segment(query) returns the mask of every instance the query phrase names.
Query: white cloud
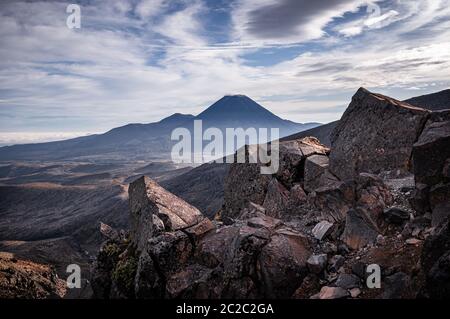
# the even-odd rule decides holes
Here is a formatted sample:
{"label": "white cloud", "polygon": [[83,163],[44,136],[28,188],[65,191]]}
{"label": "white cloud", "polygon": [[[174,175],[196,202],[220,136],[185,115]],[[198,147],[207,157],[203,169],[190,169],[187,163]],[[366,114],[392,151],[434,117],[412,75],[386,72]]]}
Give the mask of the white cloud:
{"label": "white cloud", "polygon": [[[280,116],[296,121],[331,121],[340,117],[343,101],[347,101],[360,85],[382,92],[407,97],[438,90],[450,85],[450,54],[449,1],[422,0],[418,1],[394,1],[383,9],[378,28],[369,28],[363,24],[368,18],[352,21],[344,21],[337,25],[337,31],[354,26],[353,35],[359,34],[357,39],[341,36],[323,38],[323,27],[345,12],[354,11],[364,1],[347,1],[327,7],[322,11],[309,15],[308,24],[294,23],[294,33],[276,38],[262,38],[248,31],[248,19],[261,2],[245,0],[233,12],[234,27],[239,29],[237,33],[230,30],[231,43],[211,45],[205,35],[208,31],[201,18],[208,11],[202,1],[185,1],[178,11],[162,14],[156,3],[164,5],[163,1],[154,2],[155,6],[140,13],[135,1],[123,1],[115,5],[103,0],[82,7],[83,28],[77,31],[69,30],[65,27],[66,12],[63,2],[15,2],[0,4],[0,128],[10,132],[36,131],[47,132],[100,132],[126,123],[156,121],[175,112],[196,113],[224,95],[242,93],[252,97]],[[275,47],[316,38],[315,44],[322,46],[322,50],[312,50],[306,45],[300,55],[270,66],[248,66],[242,56],[245,53],[258,53],[258,49],[270,43]],[[274,0],[264,0],[259,7],[273,4]],[[129,15],[134,9],[140,18],[134,18]],[[288,96],[277,100],[273,96]],[[422,90],[412,93],[412,88]]]}

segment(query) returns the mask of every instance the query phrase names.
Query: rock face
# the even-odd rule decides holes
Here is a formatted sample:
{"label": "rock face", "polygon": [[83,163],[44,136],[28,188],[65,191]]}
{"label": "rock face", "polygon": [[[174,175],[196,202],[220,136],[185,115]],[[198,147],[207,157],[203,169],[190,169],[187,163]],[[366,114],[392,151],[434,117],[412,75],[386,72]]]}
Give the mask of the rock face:
{"label": "rock face", "polygon": [[[93,283],[95,297],[108,298],[126,297],[153,298],[289,298],[299,286],[307,273],[307,260],[311,254],[307,237],[286,225],[282,221],[266,215],[263,207],[252,203],[235,221],[233,225],[216,227],[210,220],[198,216],[195,209],[166,191],[150,179],[140,179],[130,189],[130,204],[137,209],[132,209],[130,218],[134,220],[145,220],[147,226],[133,227],[130,231],[131,243],[109,241],[103,247],[96,262]],[[173,213],[185,222],[190,221],[181,227],[166,227],[161,231],[155,231],[154,227],[153,216],[159,216],[163,213],[167,215]],[[145,219],[141,219],[143,211],[147,213]],[[174,202],[179,210],[174,212]]]}
{"label": "rock face", "polygon": [[170,231],[174,231],[187,228],[197,224],[204,218],[200,211],[186,202],[167,191],[160,186],[154,181],[146,177],[142,177],[131,184],[129,190],[129,195],[131,215],[131,228],[132,242],[137,245],[138,250],[142,250],[146,242],[153,234],[154,229],[153,224],[154,217],[162,221],[165,230]]}
{"label": "rock face", "polygon": [[22,260],[16,259],[12,254],[0,252],[0,299],[35,299],[62,298],[66,292],[65,281],[58,279],[55,271],[48,266]]}
{"label": "rock face", "polygon": [[450,152],[450,112],[449,110],[432,113],[423,131],[418,140],[414,145],[413,152],[413,162],[416,184],[416,188],[414,201],[416,209],[426,213],[427,209],[432,211],[433,226],[437,226],[443,222],[446,217],[450,215],[450,179],[449,174]]}
{"label": "rock face", "polygon": [[364,214],[359,211],[351,210],[347,214],[343,236],[343,240],[350,248],[354,249],[358,249],[362,248],[368,244],[374,243],[376,239],[378,234],[370,225],[371,224],[364,219]]}
{"label": "rock face", "polygon": [[447,219],[447,221],[441,225],[433,236],[431,236],[425,241],[422,253],[421,263],[424,273],[427,274],[426,278],[426,282],[423,293],[430,298],[443,299],[449,298],[450,294],[450,219]]}
{"label": "rock face", "polygon": [[330,170],[342,180],[352,179],[361,172],[372,173],[379,173],[383,171],[391,171],[399,175],[409,172],[412,146],[418,138],[427,119],[429,112],[402,102],[377,94],[372,93],[361,87],[353,97],[349,106],[331,135]]}
{"label": "rock face", "polygon": [[[273,216],[279,216],[280,206],[280,202],[282,198],[286,198],[285,189],[292,192],[294,203],[302,194],[298,192],[298,187],[296,183],[303,182],[305,160],[309,157],[315,155],[326,155],[330,151],[315,138],[303,138],[305,139],[282,142],[280,144],[280,162],[278,173],[273,177],[266,175],[262,175],[260,171],[260,164],[242,163],[236,163],[231,165],[228,175],[225,180],[224,193],[224,206],[222,212],[222,219],[234,219],[240,214],[241,210],[247,207],[250,202],[260,205],[266,205]],[[297,190],[293,189],[297,186]],[[274,211],[276,208],[278,212]]]}

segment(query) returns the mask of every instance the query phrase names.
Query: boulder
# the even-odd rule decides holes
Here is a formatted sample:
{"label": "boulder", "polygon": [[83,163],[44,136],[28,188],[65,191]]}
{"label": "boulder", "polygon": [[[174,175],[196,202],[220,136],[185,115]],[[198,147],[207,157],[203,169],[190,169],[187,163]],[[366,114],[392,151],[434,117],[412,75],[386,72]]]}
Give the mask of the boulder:
{"label": "boulder", "polygon": [[337,280],[335,284],[338,288],[339,287],[346,289],[359,288],[361,279],[357,276],[352,274],[345,274],[345,273],[339,275]]}
{"label": "boulder", "polygon": [[378,235],[377,231],[371,225],[366,219],[367,219],[361,211],[355,210],[350,210],[347,214],[345,222],[345,226],[343,234],[342,239],[345,244],[352,249],[357,250],[362,248],[369,244],[373,244],[375,242]]}
{"label": "boulder", "polygon": [[393,197],[390,191],[381,178],[369,173],[361,173],[357,176],[356,183],[356,196],[357,200],[356,205],[359,209],[364,211],[366,215],[374,225],[377,225],[380,220],[385,208],[393,203]]}
{"label": "boulder", "polygon": [[346,298],[350,296],[348,291],[342,288],[338,287],[331,287],[326,286],[322,287],[320,292],[318,296],[319,299],[341,299]]}
{"label": "boulder", "polygon": [[102,222],[100,222],[100,233],[108,240],[116,241],[120,241],[120,235],[118,231],[114,229],[110,226]]}
{"label": "boulder", "polygon": [[327,264],[328,258],[326,254],[321,254],[317,255],[311,255],[307,261],[308,268],[312,273],[319,274],[324,270]]}
{"label": "boulder", "polygon": [[416,296],[411,295],[411,278],[406,274],[402,272],[398,272],[385,278],[383,282],[384,283],[383,287],[384,291],[381,295],[381,299],[410,299]]}
{"label": "boulder", "polygon": [[413,164],[416,183],[420,183],[432,186],[441,182],[446,178],[444,175],[446,162],[450,157],[450,115],[447,121],[434,122],[431,118],[427,123],[418,141],[414,144],[413,153]]}
{"label": "boulder", "polygon": [[267,215],[275,218],[279,218],[287,211],[289,203],[289,193],[283,185],[279,183],[277,179],[273,178],[269,184],[264,202],[262,206],[265,208]]}
{"label": "boulder", "polygon": [[329,153],[329,149],[324,146],[315,138],[307,138],[283,142],[279,143],[279,171],[273,176],[277,179],[275,181],[272,176],[261,174],[259,163],[236,163],[231,165],[228,174],[225,179],[224,188],[224,201],[222,213],[222,220],[236,219],[244,208],[246,208],[250,202],[260,205],[264,204],[270,185],[270,193],[267,201],[267,205],[275,205],[276,211],[281,208],[285,211],[291,210],[305,201],[303,192],[298,188],[288,195],[292,195],[287,207],[279,207],[279,196],[285,196],[284,191],[277,183],[278,182],[290,192],[298,184],[303,181],[304,169],[304,162],[307,157],[317,154],[320,155],[325,155]]}
{"label": "boulder", "polygon": [[330,260],[328,269],[332,272],[338,272],[340,268],[344,265],[345,261],[345,258],[341,255],[334,255]]}
{"label": "boulder", "polygon": [[331,134],[330,170],[341,180],[355,179],[360,172],[377,173],[384,171],[393,171],[397,176],[407,173],[410,168],[410,161],[413,145],[417,140],[430,112],[379,94],[375,94],[361,88],[353,97],[349,106]]}
{"label": "boulder", "polygon": [[410,220],[410,214],[409,212],[397,207],[390,207],[392,208],[385,209],[383,213],[383,215],[385,219],[388,223],[400,226],[404,224],[406,222]]}
{"label": "boulder", "polygon": [[165,230],[170,231],[174,231],[187,228],[197,224],[204,219],[200,211],[180,198],[167,191],[152,180],[146,177],[142,177],[130,184],[129,190],[130,212],[130,233],[132,241],[140,251],[144,248],[147,242],[154,234],[153,215],[156,215],[164,224]]}
{"label": "boulder", "polygon": [[344,220],[348,210],[352,208],[354,204],[354,188],[353,183],[336,181],[317,189],[308,195],[308,203],[320,213],[322,218],[332,223],[336,222],[340,222]]}
{"label": "boulder", "polygon": [[312,229],[312,233],[315,238],[319,240],[321,240],[325,238],[332,232],[333,228],[332,228],[334,224],[327,221],[321,221]]}
{"label": "boulder", "polygon": [[301,284],[308,271],[307,264],[307,260],[310,255],[310,248],[306,237],[299,233],[287,228],[277,230],[271,238],[268,244],[264,246],[258,259],[257,268],[258,277],[263,288],[263,294],[265,298],[289,298]]}
{"label": "boulder", "polygon": [[302,139],[280,142],[280,165],[279,170],[276,176],[284,185],[290,188],[294,182],[303,179],[303,174],[304,162],[306,158],[315,155],[326,155],[330,152],[326,146],[322,145],[318,139],[311,137],[307,137]]}
{"label": "boulder", "polygon": [[330,184],[330,182],[335,182],[338,180],[328,171],[329,161],[328,156],[322,155],[313,155],[305,159],[304,178],[304,188],[307,192],[311,192],[319,188]]}
{"label": "boulder", "polygon": [[222,215],[222,219],[230,218],[233,219],[237,218],[241,212],[243,208],[247,208],[250,202],[260,205],[264,203],[268,186],[273,177],[261,174],[259,165],[257,164],[236,163],[231,165],[229,171],[225,179],[224,186],[224,201]]}
{"label": "boulder", "polygon": [[442,183],[432,187],[429,194],[429,199],[430,207],[432,211],[432,226],[436,227],[443,223],[448,216],[450,216],[450,183],[442,184]]}

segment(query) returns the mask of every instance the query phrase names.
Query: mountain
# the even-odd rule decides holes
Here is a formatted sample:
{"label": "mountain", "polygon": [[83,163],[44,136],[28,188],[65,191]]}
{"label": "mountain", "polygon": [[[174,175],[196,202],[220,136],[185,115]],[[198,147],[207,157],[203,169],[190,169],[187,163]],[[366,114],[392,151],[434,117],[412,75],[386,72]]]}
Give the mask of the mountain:
{"label": "mountain", "polygon": [[[450,109],[450,89],[418,97],[414,97],[404,101],[409,104],[426,109],[433,111],[437,111],[446,109]],[[308,130],[303,131],[299,133],[288,136],[282,139],[282,141],[296,140],[297,139],[309,136],[313,136],[318,138],[324,145],[330,146],[330,135],[333,130],[337,125],[340,121],[335,121],[330,123],[318,126]]]}
{"label": "mountain", "polygon": [[318,126],[314,128],[291,135],[280,140],[283,141],[287,141],[300,139],[306,137],[312,136],[318,138],[321,142],[323,144],[327,146],[331,145],[330,139],[330,135],[338,123],[340,121],[335,121],[330,123]]}
{"label": "mountain", "polygon": [[435,93],[412,98],[404,101],[410,104],[434,111],[445,109],[450,109],[450,89],[449,89]]}
{"label": "mountain", "polygon": [[235,128],[280,128],[280,136],[285,136],[320,125],[316,123],[301,124],[282,119],[269,111],[248,97],[241,95],[234,95],[224,97],[212,105],[197,116],[181,114],[174,114],[156,123],[142,124],[130,124],[113,129],[103,134],[87,136],[63,141],[35,144],[16,145],[0,148],[0,159],[5,160],[81,160],[92,159],[98,161],[124,160],[128,161],[137,160],[145,160],[161,158],[168,159],[172,146],[175,142],[171,140],[171,133],[175,128],[184,127],[193,132],[194,120],[203,120],[203,131],[210,127],[215,127],[224,131],[226,127]]}

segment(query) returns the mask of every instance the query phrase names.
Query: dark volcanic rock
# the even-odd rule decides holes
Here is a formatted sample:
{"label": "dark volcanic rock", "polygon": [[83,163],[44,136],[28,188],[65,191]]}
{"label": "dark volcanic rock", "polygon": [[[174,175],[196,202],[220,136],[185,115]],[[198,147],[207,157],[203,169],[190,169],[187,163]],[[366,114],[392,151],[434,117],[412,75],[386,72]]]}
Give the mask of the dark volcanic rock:
{"label": "dark volcanic rock", "polygon": [[397,225],[401,225],[408,221],[410,218],[410,213],[400,208],[394,207],[387,209],[384,212],[384,217],[387,222],[393,224]]}
{"label": "dark volcanic rock", "polygon": [[440,182],[444,179],[443,173],[446,162],[450,157],[450,112],[449,110],[448,120],[435,122],[431,118],[427,123],[424,130],[420,136],[419,140],[414,144],[413,157],[414,171],[416,182],[429,185],[434,185]]}
{"label": "dark volcanic rock", "polygon": [[[277,181],[290,191],[304,178],[304,163],[307,157],[315,155],[326,155],[330,151],[315,138],[305,138],[303,139],[284,142],[280,143],[279,150],[280,159],[278,172],[275,175],[276,181],[271,176],[261,174],[260,164],[244,163],[236,163],[231,165],[229,172],[225,180],[224,193],[224,204],[222,214],[222,218],[227,219],[235,219],[250,202],[263,206],[271,182],[271,191],[267,200],[279,208],[279,198],[284,192],[277,183]],[[293,201],[294,205],[302,200],[302,193],[294,193]],[[250,148],[246,147],[248,153]]]}
{"label": "dark volcanic rock", "polygon": [[344,232],[342,236],[344,243],[353,249],[359,249],[369,244],[374,243],[378,235],[377,231],[367,222],[363,213],[359,211],[354,210],[350,210],[347,214],[345,224]]}
{"label": "dark volcanic rock", "polygon": [[330,155],[330,170],[342,180],[352,179],[362,172],[377,173],[384,171],[393,171],[397,174],[403,174],[409,170],[412,147],[419,135],[427,119],[429,112],[402,102],[377,94],[372,93],[362,88],[353,96],[352,101],[334,130],[331,137],[332,151]]}
{"label": "dark volcanic rock", "polygon": [[289,193],[283,185],[279,183],[277,179],[275,178],[269,183],[266,196],[264,202],[262,206],[266,209],[266,214],[272,217],[280,218],[283,213],[287,208],[289,203]]}
{"label": "dark volcanic rock", "polygon": [[450,145],[450,110],[447,111],[433,112],[430,117],[418,141],[414,144],[413,155],[414,172],[415,174],[416,188],[412,202],[413,206],[420,212],[425,212],[431,208],[432,214],[432,222],[433,226],[438,226],[450,213],[450,181],[449,177]]}
{"label": "dark volcanic rock", "polygon": [[[264,208],[251,202],[248,209],[244,209],[232,225],[224,226],[219,223],[217,227],[207,219],[203,218],[177,229],[170,227],[157,232],[150,227],[132,227],[131,238],[140,240],[133,241],[126,247],[127,241],[105,244],[99,255],[95,265],[93,284],[96,296],[106,298],[267,298],[289,298],[300,285],[308,272],[306,262],[311,254],[309,241],[305,235],[287,226],[280,220],[267,216]],[[161,216],[163,209],[165,214],[174,214],[179,217],[196,211],[183,204],[182,200],[162,189],[156,183],[148,181],[146,186],[136,185],[130,191],[130,201],[135,209],[131,212],[131,218],[136,219],[143,210],[147,213],[145,221],[153,220],[154,215]],[[167,199],[181,209],[177,211],[171,210],[176,206],[169,206]],[[142,249],[135,249],[140,243]]]}
{"label": "dark volcanic rock", "polygon": [[129,190],[130,209],[131,217],[130,223],[132,240],[140,251],[144,247],[148,239],[152,237],[153,233],[153,215],[155,215],[164,222],[165,229],[169,231],[188,228],[200,222],[204,218],[199,210],[164,189],[152,180],[146,177],[142,177],[131,184]]}

